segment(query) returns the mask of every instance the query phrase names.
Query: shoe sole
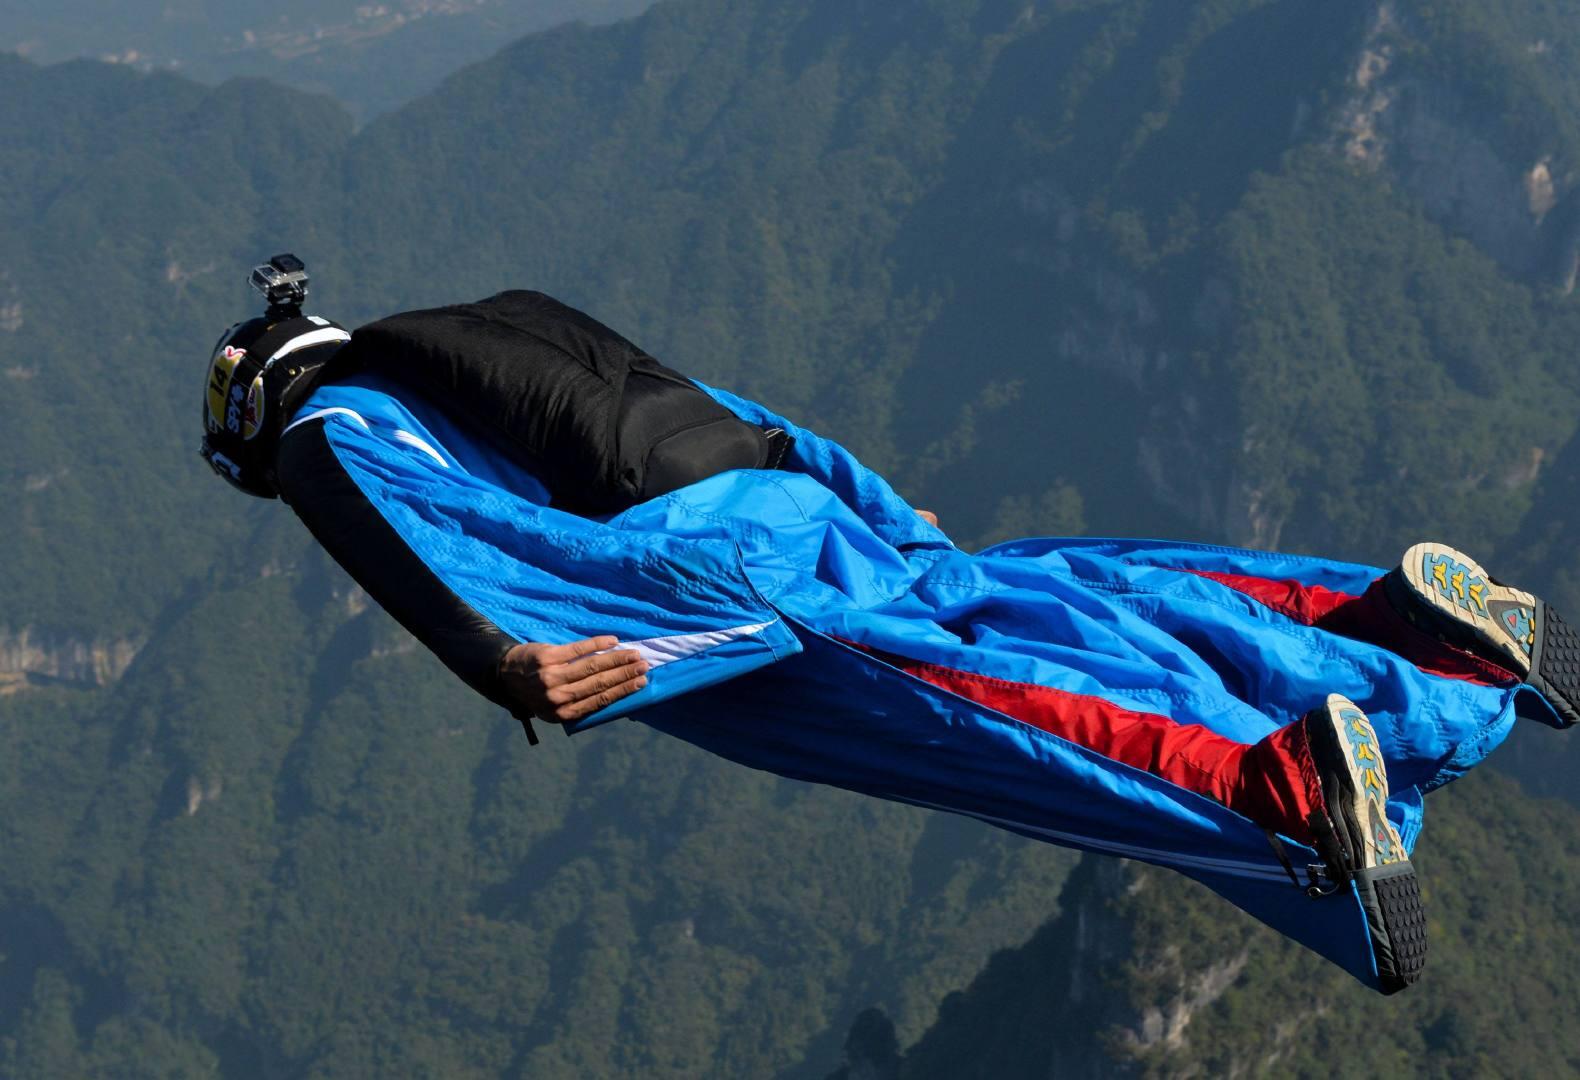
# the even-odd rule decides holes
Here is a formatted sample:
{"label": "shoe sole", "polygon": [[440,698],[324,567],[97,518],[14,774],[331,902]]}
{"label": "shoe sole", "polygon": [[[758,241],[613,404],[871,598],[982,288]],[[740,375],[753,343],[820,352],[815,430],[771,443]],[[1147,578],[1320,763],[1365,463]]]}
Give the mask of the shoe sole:
{"label": "shoe sole", "polygon": [[[1424,968],[1426,952],[1426,924],[1417,877],[1397,831],[1385,813],[1389,792],[1385,763],[1374,728],[1360,708],[1343,695],[1331,694],[1324,705],[1325,721],[1340,747],[1348,776],[1337,778],[1361,831],[1359,867],[1351,875],[1366,919],[1378,975],[1378,989],[1385,994],[1397,993],[1418,980]],[[1352,846],[1357,838],[1350,829]]]}
{"label": "shoe sole", "polygon": [[1580,723],[1580,635],[1553,610],[1533,594],[1502,585],[1491,578],[1477,562],[1455,549],[1439,543],[1419,543],[1406,551],[1400,568],[1415,603],[1424,605],[1435,615],[1433,629],[1444,638],[1502,666],[1540,691],[1557,713],[1562,727]]}
{"label": "shoe sole", "polygon": [[1357,820],[1362,826],[1360,868],[1370,868],[1407,860],[1400,836],[1385,814],[1389,791],[1386,767],[1374,728],[1362,710],[1343,695],[1331,694],[1324,705],[1328,722],[1338,737],[1348,775],[1346,795],[1358,811]]}
{"label": "shoe sole", "polygon": [[1523,678],[1530,674],[1536,643],[1539,602],[1535,595],[1497,584],[1475,560],[1443,544],[1421,543],[1407,549],[1400,567],[1417,600],[1428,605],[1439,616],[1461,632],[1453,636],[1491,650],[1498,663]]}
{"label": "shoe sole", "polygon": [[1397,993],[1419,980],[1425,966],[1427,951],[1427,923],[1418,880],[1411,863],[1404,861],[1362,871],[1355,875],[1355,885],[1368,923],[1381,993]]}

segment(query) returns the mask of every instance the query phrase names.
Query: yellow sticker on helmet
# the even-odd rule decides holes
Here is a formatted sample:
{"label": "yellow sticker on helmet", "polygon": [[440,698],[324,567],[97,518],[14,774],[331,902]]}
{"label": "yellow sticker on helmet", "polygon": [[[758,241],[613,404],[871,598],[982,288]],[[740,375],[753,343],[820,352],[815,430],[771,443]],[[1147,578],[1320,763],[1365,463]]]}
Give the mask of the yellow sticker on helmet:
{"label": "yellow sticker on helmet", "polygon": [[215,354],[207,386],[207,420],[211,430],[217,431],[227,429],[226,416],[231,383],[236,365],[245,354],[245,350],[226,346]]}
{"label": "yellow sticker on helmet", "polygon": [[246,354],[246,350],[226,345],[215,355],[207,386],[207,422],[211,432],[228,431],[249,440],[255,437],[263,424],[265,409],[262,374],[256,376],[250,387],[245,388],[235,383],[235,367]]}

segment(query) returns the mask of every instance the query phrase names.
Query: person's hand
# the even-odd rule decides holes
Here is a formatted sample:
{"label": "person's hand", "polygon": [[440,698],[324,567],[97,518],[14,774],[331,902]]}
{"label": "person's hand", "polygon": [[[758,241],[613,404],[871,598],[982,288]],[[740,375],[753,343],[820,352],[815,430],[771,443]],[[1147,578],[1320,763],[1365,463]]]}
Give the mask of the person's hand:
{"label": "person's hand", "polygon": [[646,687],[649,666],[634,650],[614,650],[619,640],[612,636],[603,636],[561,645],[526,643],[513,647],[500,662],[500,675],[510,696],[518,703],[520,710],[549,723],[563,724],[577,721]]}
{"label": "person's hand", "polygon": [[918,509],[915,513],[931,526],[939,527],[939,520],[936,514],[930,511]]}

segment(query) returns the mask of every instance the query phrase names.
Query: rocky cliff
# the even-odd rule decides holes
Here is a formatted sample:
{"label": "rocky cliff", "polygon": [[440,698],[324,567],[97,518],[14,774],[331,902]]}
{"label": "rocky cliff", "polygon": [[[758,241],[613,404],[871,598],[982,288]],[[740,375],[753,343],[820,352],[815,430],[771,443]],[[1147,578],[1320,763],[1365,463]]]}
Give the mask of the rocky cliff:
{"label": "rocky cliff", "polygon": [[85,687],[101,687],[117,681],[136,658],[141,642],[126,638],[87,640],[36,633],[30,626],[17,631],[0,632],[0,694],[14,693],[36,683],[63,684]]}

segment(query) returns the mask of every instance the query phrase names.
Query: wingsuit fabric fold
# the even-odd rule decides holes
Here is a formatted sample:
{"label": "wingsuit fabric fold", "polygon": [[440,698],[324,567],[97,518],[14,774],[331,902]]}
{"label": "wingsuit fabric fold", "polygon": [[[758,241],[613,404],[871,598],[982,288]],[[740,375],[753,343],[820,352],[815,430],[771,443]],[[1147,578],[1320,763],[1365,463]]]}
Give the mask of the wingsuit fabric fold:
{"label": "wingsuit fabric fold", "polygon": [[[1465,773],[1508,735],[1522,689],[1494,673],[1430,671],[1400,653],[1320,626],[1325,613],[1366,597],[1383,571],[1373,567],[1210,545],[1085,537],[1020,539],[974,554],[961,551],[845,449],[750,401],[704,386],[713,399],[750,424],[785,428],[796,440],[784,470],[731,470],[610,516],[588,517],[557,510],[540,480],[493,442],[410,388],[368,371],[319,388],[288,429],[281,448],[337,475],[430,575],[435,604],[461,604],[483,642],[462,677],[498,701],[487,661],[517,641],[563,642],[606,633],[641,646],[652,667],[647,688],[577,726],[579,732],[625,716],[754,769],[965,815],[1055,844],[1142,860],[1182,872],[1376,988],[1378,967],[1354,888],[1314,901],[1291,883],[1260,826],[1197,792],[1099,753],[906,669],[909,664],[1086,697],[1254,744],[1337,692],[1355,700],[1376,726],[1393,790],[1388,813],[1412,850],[1422,826],[1422,794]],[[362,582],[428,645],[424,612],[391,595],[399,586]],[[296,484],[282,467],[287,497],[312,527],[313,469],[301,466]],[[1285,837],[1296,864],[1319,862],[1314,852]]]}

